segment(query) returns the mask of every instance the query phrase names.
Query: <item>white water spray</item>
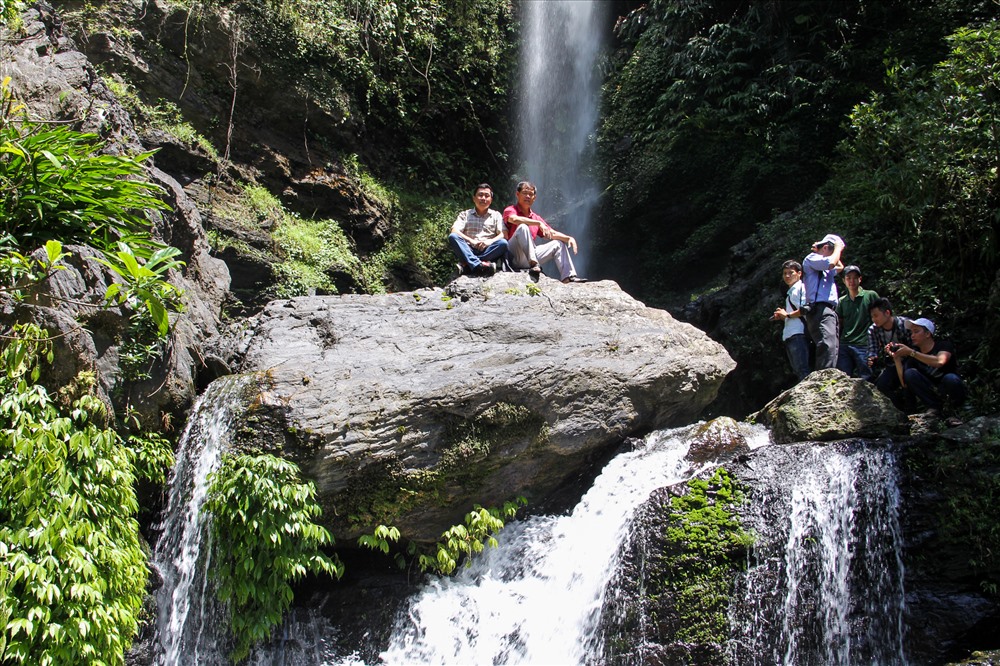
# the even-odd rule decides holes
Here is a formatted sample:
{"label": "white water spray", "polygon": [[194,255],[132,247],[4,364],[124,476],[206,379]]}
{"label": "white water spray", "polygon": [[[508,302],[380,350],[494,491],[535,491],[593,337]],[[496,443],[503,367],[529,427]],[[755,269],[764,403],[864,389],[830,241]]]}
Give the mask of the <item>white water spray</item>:
{"label": "white water spray", "polygon": [[569,516],[539,516],[504,528],[499,549],[490,550],[454,578],[436,580],[412,600],[405,617],[397,624],[390,647],[382,655],[383,662],[393,664],[490,663],[527,664],[584,663],[590,657],[607,581],[616,567],[620,544],[626,539],[634,510],[657,488],[687,479],[693,473],[689,462],[683,460],[688,444],[678,431],[662,431],[650,436],[639,448],[612,460]]}
{"label": "white water spray", "polygon": [[174,471],[170,483],[170,494],[162,525],[162,533],[153,556],[154,563],[163,577],[163,585],[157,593],[158,612],[156,663],[161,666],[226,663],[221,644],[228,621],[221,618],[207,578],[210,548],[208,522],[202,511],[208,488],[208,475],[217,468],[229,436],[230,426],[243,389],[249,380],[246,376],[228,376],[214,381],[196,403],[180,442]]}
{"label": "white water spray", "polygon": [[903,641],[904,590],[897,473],[894,457],[888,450],[861,446],[849,448],[803,446],[783,449],[795,454],[771,467],[767,456],[757,456],[752,465],[760,476],[752,527],[759,536],[751,566],[730,609],[735,636],[730,655],[734,663],[760,665],[782,664],[791,665],[907,664]]}
{"label": "white water spray", "polygon": [[599,0],[548,0],[544,2],[529,1],[521,3],[524,40],[521,50],[521,85],[518,114],[519,118],[522,177],[535,183],[539,194],[537,211],[556,228],[575,237],[580,247],[574,261],[579,274],[586,275],[591,264],[589,226],[600,190],[592,177],[591,168],[598,114],[601,81],[597,62],[603,45],[603,34],[606,30],[605,4]]}

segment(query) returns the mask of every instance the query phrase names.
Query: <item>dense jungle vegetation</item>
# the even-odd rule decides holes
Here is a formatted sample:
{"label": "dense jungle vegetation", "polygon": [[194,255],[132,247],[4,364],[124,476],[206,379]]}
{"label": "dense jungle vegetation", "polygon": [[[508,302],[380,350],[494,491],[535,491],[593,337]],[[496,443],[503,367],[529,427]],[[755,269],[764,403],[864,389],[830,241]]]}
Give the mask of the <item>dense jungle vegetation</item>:
{"label": "dense jungle vegetation", "polygon": [[980,409],[996,409],[998,393],[994,373],[998,253],[998,115],[996,2],[743,2],[654,0],[619,23],[599,140],[610,188],[600,242],[609,274],[643,300],[689,318],[725,344],[741,366],[728,382],[725,410],[740,414],[759,406],[785,384],[777,329],[765,320],[784,292],[778,269],[785,258],[802,259],[813,241],[832,231],[847,239],[846,261],[864,269],[864,286],[892,299],[898,314],[932,317],[944,336],[956,340]]}
{"label": "dense jungle vegetation", "polygon": [[[848,240],[847,260],[864,267],[865,285],[892,299],[901,313],[931,316],[959,346],[977,410],[996,410],[1000,403],[997,379],[998,283],[1000,44],[997,0],[783,0],[653,0],[615,3],[619,19],[604,65],[607,75],[597,147],[609,189],[596,242],[607,275],[646,302],[688,317],[724,343],[740,364],[718,409],[743,413],[787,383],[778,330],[765,320],[781,296],[780,263],[804,255],[810,242],[832,231]],[[456,210],[467,205],[470,185],[486,179],[501,189],[510,184],[511,108],[520,103],[516,83],[518,8],[508,0],[294,0],[208,0],[169,4],[157,15],[126,2],[59,2],[67,33],[86,46],[100,32],[140,55],[149,72],[125,58],[107,57],[97,71],[143,130],[165,132],[203,154],[212,168],[193,187],[204,193],[212,248],[273,265],[264,297],[403,288],[446,282],[452,266],[443,238]],[[0,544],[0,663],[83,663],[96,655],[120,664],[140,621],[145,564],[133,487],[139,478],[161,484],[171,463],[170,442],[120,404],[110,409],[94,397],[94,377],[81,376],[61,391],[39,381],[53,344],[36,328],[5,330],[0,411],[3,485]],[[5,87],[0,132],[0,290],[6,299],[22,299],[64,260],[63,243],[92,245],[125,286],[108,291],[104,307],[123,307],[135,338],[134,368],[157,358],[180,295],[166,281],[177,255],[154,239],[141,211],[162,209],[156,189],[138,177],[148,154],[114,158],[99,137],[31,122]],[[342,215],[284,195],[293,170],[285,161],[349,184],[386,226],[377,238]],[[219,483],[220,493],[235,480],[256,489],[272,474],[295,487],[298,525],[312,540],[296,553],[313,570],[340,571],[315,551],[327,538],[312,525],[309,487],[275,461],[245,458]],[[281,604],[272,599],[253,609],[247,637],[265,637]],[[17,36],[20,2],[0,3],[3,37]],[[30,493],[41,478],[51,479],[58,493]],[[228,591],[243,605],[250,594],[237,586]],[[234,316],[254,308],[249,300],[230,310]],[[61,180],[68,163],[76,180]]]}

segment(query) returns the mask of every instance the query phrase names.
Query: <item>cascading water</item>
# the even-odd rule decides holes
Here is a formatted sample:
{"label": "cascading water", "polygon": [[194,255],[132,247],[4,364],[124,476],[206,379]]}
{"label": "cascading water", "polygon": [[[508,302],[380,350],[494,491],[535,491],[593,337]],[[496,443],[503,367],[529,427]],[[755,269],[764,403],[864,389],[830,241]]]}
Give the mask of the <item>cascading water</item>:
{"label": "cascading water", "polygon": [[789,666],[871,664],[905,664],[903,621],[904,608],[902,550],[898,513],[900,501],[894,455],[889,450],[860,442],[823,447],[817,446],[772,447],[757,454],[748,464],[755,478],[752,504],[747,517],[758,538],[747,575],[739,581],[730,614],[734,637],[729,647],[732,663],[759,665],[785,664]]}
{"label": "cascading water", "polygon": [[584,663],[592,647],[591,640],[602,605],[605,583],[613,570],[620,543],[625,538],[633,511],[656,488],[678,482],[691,474],[691,464],[683,459],[688,445],[676,432],[662,432],[650,437],[642,446],[611,461],[569,516],[539,516],[504,528],[501,547],[487,552],[453,579],[437,579],[411,601],[408,611],[396,627],[390,646],[382,655],[383,662],[393,663]]}
{"label": "cascading water", "polygon": [[245,376],[227,376],[214,381],[196,403],[179,445],[160,537],[153,555],[154,563],[163,578],[163,584],[157,593],[157,664],[164,666],[227,663],[222,643],[226,621],[220,618],[221,611],[211,592],[207,577],[210,551],[208,521],[201,509],[207,495],[209,474],[216,469],[229,437],[230,426],[244,389],[250,379]]}
{"label": "cascading water", "polygon": [[606,30],[605,3],[598,0],[550,0],[543,2],[522,2],[521,84],[518,110],[522,177],[534,182],[539,188],[538,212],[558,229],[577,238],[580,253],[573,259],[579,274],[586,275],[590,264],[589,224],[600,191],[591,174],[594,134],[598,118],[600,79],[598,60]]}

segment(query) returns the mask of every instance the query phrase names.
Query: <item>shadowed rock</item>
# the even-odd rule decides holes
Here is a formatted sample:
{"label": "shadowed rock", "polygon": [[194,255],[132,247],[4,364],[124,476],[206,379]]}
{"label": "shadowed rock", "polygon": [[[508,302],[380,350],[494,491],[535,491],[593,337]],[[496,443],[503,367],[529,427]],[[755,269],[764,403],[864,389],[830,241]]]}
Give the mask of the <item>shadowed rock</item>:
{"label": "shadowed rock", "polygon": [[909,423],[905,415],[893,406],[890,400],[866,381],[852,378],[835,369],[826,369],[812,373],[794,387],[780,394],[750,418],[771,427],[773,441],[778,444],[805,441],[828,441],[853,437],[880,437],[909,434]]}

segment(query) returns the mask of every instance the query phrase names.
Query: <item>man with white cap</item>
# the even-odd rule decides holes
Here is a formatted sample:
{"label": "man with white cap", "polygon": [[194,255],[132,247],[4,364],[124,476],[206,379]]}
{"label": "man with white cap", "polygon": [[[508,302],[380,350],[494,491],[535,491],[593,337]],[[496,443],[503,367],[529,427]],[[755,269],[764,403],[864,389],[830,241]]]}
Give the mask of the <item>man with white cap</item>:
{"label": "man with white cap", "polygon": [[803,280],[806,292],[807,311],[805,319],[807,329],[816,346],[815,369],[834,368],[837,362],[839,350],[839,319],[835,310],[838,302],[836,275],[843,270],[841,255],[845,247],[844,241],[837,235],[827,234],[824,238],[812,245],[812,252],[806,256],[802,263],[804,271]]}
{"label": "man with white cap", "polygon": [[932,412],[939,413],[946,401],[953,407],[960,405],[966,397],[966,388],[958,372],[958,366],[954,347],[950,342],[937,340],[934,336],[936,328],[933,322],[926,318],[918,318],[904,322],[912,337],[912,346],[897,344],[892,351],[893,359],[902,358],[904,362],[903,378],[907,391],[918,399]]}

